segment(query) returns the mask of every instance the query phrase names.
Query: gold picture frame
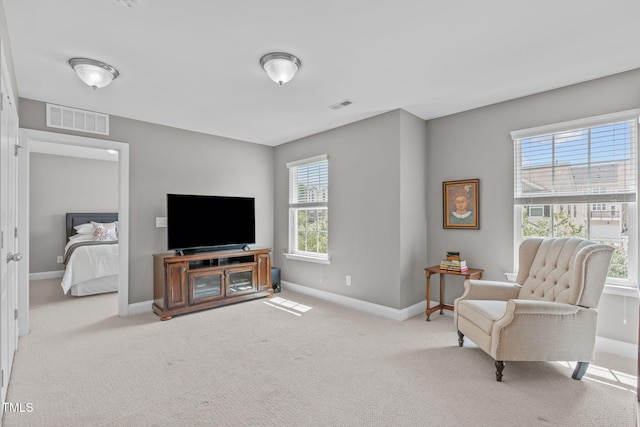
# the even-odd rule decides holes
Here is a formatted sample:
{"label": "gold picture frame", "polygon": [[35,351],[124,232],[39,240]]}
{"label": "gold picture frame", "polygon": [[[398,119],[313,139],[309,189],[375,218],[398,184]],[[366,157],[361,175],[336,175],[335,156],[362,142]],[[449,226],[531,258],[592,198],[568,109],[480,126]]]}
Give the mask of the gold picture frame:
{"label": "gold picture frame", "polygon": [[479,179],[469,179],[467,180],[449,181],[443,182],[443,228],[448,229],[479,229]]}

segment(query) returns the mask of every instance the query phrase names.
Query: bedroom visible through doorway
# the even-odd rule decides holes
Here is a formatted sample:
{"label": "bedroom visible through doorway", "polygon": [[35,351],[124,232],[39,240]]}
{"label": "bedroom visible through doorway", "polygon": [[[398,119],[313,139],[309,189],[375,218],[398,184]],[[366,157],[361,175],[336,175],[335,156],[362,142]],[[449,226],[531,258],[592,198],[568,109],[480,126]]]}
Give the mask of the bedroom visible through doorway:
{"label": "bedroom visible through doorway", "polygon": [[[128,302],[128,169],[129,160],[128,144],[120,142],[26,129],[20,129],[21,143],[29,155],[21,160],[21,177],[26,184],[19,190],[26,200],[31,200],[29,180],[31,173],[30,169],[33,158],[40,162],[48,156],[63,156],[58,159],[81,166],[78,156],[83,157],[92,152],[116,157],[117,171],[111,172],[116,189],[110,189],[116,193],[109,196],[116,199],[115,209],[118,219],[118,243],[119,249],[116,255],[119,273],[115,281],[118,293],[118,315],[127,315],[129,311]],[[33,269],[26,269],[26,277],[21,277],[19,301],[19,317],[21,334],[29,331],[29,272]],[[29,221],[31,208],[28,202],[20,211],[19,215],[26,230],[22,233],[25,238],[24,247],[29,255]],[[40,271],[56,268],[57,264],[50,260],[55,252],[59,261],[60,256],[57,246],[49,249],[47,256],[38,255],[50,263],[37,267]],[[102,188],[99,184],[77,182],[76,186],[94,187],[98,196]],[[76,205],[79,212],[96,210],[90,207],[85,210],[80,203]],[[66,234],[59,239],[54,239],[53,245],[58,245],[57,240],[66,239]],[[32,261],[42,263],[41,259],[26,259],[27,263]],[[94,159],[94,164],[88,167],[104,164]],[[62,287],[58,290],[63,293]],[[51,196],[55,201],[55,195]]]}

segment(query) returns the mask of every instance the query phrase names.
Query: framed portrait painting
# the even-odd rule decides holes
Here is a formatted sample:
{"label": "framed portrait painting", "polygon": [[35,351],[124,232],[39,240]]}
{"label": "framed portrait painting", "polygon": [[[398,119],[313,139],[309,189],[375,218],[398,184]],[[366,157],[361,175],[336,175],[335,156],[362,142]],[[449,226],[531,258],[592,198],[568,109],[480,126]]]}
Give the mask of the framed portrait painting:
{"label": "framed portrait painting", "polygon": [[443,227],[446,229],[479,229],[479,179],[468,179],[470,180],[450,181],[443,182]]}

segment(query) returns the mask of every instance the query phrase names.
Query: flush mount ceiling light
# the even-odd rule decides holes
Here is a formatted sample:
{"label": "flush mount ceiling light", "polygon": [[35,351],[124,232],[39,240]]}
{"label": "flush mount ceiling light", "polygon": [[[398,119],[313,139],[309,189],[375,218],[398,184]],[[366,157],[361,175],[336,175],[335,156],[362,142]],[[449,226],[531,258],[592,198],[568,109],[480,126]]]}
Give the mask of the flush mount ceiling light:
{"label": "flush mount ceiling light", "polygon": [[100,61],[86,58],[73,58],[69,60],[70,66],[74,69],[79,78],[85,83],[95,89],[105,87],[111,83],[111,81],[118,77],[119,73],[114,67]]}
{"label": "flush mount ceiling light", "polygon": [[260,59],[260,63],[267,74],[273,81],[281,85],[290,81],[301,67],[301,61],[295,56],[287,53],[279,52],[273,52],[265,55]]}

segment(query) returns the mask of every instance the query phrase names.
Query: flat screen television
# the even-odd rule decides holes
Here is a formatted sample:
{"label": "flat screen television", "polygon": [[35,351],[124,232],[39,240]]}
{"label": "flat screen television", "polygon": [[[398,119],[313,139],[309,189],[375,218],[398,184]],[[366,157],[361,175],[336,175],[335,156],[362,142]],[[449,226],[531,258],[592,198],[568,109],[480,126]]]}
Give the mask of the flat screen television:
{"label": "flat screen television", "polygon": [[169,250],[174,250],[178,253],[235,248],[255,243],[255,199],[247,197],[236,197],[172,194],[167,194],[167,233]]}

